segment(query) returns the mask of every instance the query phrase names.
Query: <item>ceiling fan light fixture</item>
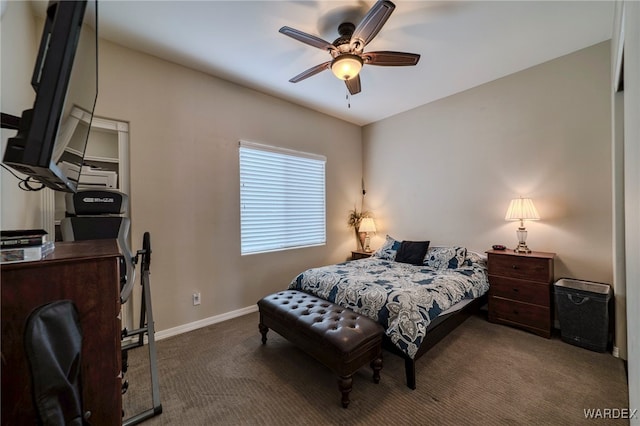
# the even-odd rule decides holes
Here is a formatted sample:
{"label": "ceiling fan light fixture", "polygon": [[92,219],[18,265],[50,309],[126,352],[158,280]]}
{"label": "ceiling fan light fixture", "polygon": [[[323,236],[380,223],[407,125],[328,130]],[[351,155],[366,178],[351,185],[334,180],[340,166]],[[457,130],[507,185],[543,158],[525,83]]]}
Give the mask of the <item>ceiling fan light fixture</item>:
{"label": "ceiling fan light fixture", "polygon": [[332,59],[310,68],[290,79],[290,83],[296,83],[331,68],[333,74],[339,79],[345,82],[349,94],[354,95],[361,92],[361,81],[359,74],[364,64],[382,66],[408,66],[417,65],[420,54],[392,51],[364,52],[364,48],[373,40],[384,25],[395,8],[394,4],[388,0],[377,0],[357,26],[352,23],[343,21],[338,27],[339,37],[332,43],[314,35],[286,26],[281,27],[279,32],[300,42],[329,53]]}
{"label": "ceiling fan light fixture", "polygon": [[357,76],[362,68],[363,64],[363,61],[360,56],[346,53],[335,58],[331,64],[331,70],[336,77],[342,80],[349,80]]}

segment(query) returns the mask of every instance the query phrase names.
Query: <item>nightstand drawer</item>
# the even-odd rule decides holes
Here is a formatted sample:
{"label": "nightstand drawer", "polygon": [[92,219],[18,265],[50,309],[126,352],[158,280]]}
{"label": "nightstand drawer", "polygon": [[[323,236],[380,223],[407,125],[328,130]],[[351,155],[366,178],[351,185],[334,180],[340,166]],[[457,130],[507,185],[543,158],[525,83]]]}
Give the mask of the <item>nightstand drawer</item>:
{"label": "nightstand drawer", "polygon": [[497,276],[490,276],[490,295],[507,299],[548,307],[551,305],[550,286],[546,284],[540,284]]}
{"label": "nightstand drawer", "polygon": [[544,330],[548,333],[550,332],[550,308],[505,299],[498,297],[489,297],[489,309],[492,321],[510,323],[508,324],[526,326],[537,329]]}
{"label": "nightstand drawer", "polygon": [[494,256],[490,255],[490,260],[488,263],[488,273],[491,275],[504,276],[548,283],[552,281],[553,272],[551,268],[551,263],[549,259],[533,257],[504,255]]}

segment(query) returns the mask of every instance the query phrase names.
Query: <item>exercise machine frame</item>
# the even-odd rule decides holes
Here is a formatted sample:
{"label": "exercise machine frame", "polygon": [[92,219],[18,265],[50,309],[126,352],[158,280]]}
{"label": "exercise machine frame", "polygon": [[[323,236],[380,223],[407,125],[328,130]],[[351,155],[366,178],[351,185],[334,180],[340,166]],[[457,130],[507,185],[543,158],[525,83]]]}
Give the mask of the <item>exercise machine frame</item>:
{"label": "exercise machine frame", "polygon": [[[152,310],[149,276],[150,274],[151,252],[150,234],[146,231],[143,236],[142,250],[138,250],[133,260],[136,265],[141,258],[141,271],[140,278],[142,289],[139,328],[132,330],[122,329],[122,339],[128,339],[128,342],[122,345],[123,374],[126,370],[128,361],[128,351],[140,347],[144,345],[144,336],[147,335],[147,343],[149,354],[152,400],[152,408],[143,411],[123,421],[123,426],[130,426],[138,424],[150,418],[162,413],[162,407],[160,398],[155,341],[155,331]],[[128,383],[126,380],[123,384],[123,393],[127,391]]]}

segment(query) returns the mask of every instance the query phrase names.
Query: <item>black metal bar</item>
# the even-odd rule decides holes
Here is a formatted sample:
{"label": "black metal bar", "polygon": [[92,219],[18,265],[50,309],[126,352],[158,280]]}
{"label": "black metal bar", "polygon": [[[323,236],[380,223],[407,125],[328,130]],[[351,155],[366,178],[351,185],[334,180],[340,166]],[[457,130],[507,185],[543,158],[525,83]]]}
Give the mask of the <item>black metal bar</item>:
{"label": "black metal bar", "polygon": [[150,418],[162,413],[162,409],[161,405],[158,407],[154,407],[153,409],[149,409],[138,414],[130,418],[123,421],[122,426],[130,426],[138,424]]}
{"label": "black metal bar", "polygon": [[16,116],[4,113],[0,113],[1,128],[16,130],[19,130],[20,123],[21,119],[21,117]]}
{"label": "black metal bar", "polygon": [[148,328],[146,327],[144,328],[132,330],[127,330],[126,335],[123,336],[123,338],[125,338],[138,335],[140,334],[144,334],[148,332]]}
{"label": "black metal bar", "polygon": [[130,343],[122,346],[121,349],[124,352],[143,346],[143,344],[141,344],[137,341]]}

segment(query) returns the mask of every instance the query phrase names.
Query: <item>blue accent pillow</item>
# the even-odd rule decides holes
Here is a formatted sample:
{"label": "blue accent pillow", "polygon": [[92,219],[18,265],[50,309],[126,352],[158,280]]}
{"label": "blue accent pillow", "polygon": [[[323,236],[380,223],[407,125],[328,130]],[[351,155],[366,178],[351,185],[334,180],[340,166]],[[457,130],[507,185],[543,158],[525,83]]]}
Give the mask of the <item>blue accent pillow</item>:
{"label": "blue accent pillow", "polygon": [[397,252],[400,247],[401,242],[396,240],[388,235],[386,235],[386,239],[384,244],[377,250],[373,253],[372,257],[393,261],[395,260]]}

